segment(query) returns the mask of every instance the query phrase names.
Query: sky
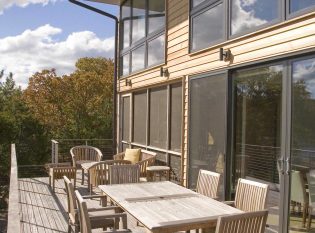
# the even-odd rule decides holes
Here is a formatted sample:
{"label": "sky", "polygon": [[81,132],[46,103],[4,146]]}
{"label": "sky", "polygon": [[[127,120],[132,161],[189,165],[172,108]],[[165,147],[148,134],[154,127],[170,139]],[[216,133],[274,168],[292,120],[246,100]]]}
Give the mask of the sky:
{"label": "sky", "polygon": [[[0,70],[4,69],[6,74],[12,71],[14,79],[17,85],[26,88],[28,83],[28,79],[35,73],[44,69],[50,69],[55,68],[58,75],[70,74],[75,69],[75,61],[81,57],[103,57],[112,58],[114,54],[114,21],[98,14],[85,9],[71,3],[66,0],[0,0]],[[118,7],[99,3],[92,3],[84,1],[86,3],[96,7],[117,16],[118,12]]]}

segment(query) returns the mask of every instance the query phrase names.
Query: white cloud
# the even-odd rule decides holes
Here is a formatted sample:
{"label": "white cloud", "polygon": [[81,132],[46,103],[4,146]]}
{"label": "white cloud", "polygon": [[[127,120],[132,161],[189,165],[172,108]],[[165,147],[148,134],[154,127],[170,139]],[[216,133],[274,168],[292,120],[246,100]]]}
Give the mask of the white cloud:
{"label": "white cloud", "polygon": [[14,78],[17,84],[25,88],[27,85],[29,77],[36,72],[46,69],[56,68],[58,74],[61,75],[71,73],[75,67],[75,63],[78,58],[89,56],[113,57],[114,45],[114,38],[100,39],[93,32],[87,31],[75,32],[71,34],[63,41],[58,41],[54,40],[54,36],[60,34],[62,30],[48,24],[33,30],[26,30],[21,34],[14,37],[10,37],[0,38],[0,70],[3,69],[14,74]]}
{"label": "white cloud", "polygon": [[30,4],[39,4],[46,5],[51,2],[52,3],[54,3],[58,0],[1,0],[0,3],[0,15],[2,14],[4,10],[9,8],[15,5],[19,7],[25,7],[29,5]]}

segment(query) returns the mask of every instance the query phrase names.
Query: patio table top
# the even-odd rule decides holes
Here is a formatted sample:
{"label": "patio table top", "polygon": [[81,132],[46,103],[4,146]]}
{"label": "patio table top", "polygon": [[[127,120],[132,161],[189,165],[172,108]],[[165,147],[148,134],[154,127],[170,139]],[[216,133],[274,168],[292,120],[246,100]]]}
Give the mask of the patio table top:
{"label": "patio table top", "polygon": [[238,213],[242,213],[242,211],[215,200],[204,196],[168,181],[163,182],[153,182],[130,184],[108,185],[102,185],[98,187],[118,205],[144,225],[148,230],[155,233],[168,232],[185,231],[193,229],[206,228],[214,227],[219,216]]}

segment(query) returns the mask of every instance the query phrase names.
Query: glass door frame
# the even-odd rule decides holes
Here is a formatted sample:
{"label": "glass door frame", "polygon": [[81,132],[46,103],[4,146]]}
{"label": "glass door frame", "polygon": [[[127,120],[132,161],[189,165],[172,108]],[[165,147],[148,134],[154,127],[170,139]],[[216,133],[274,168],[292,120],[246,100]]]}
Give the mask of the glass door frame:
{"label": "glass door frame", "polygon": [[[120,96],[120,105],[119,103],[120,109],[120,117],[119,134],[120,132],[119,139],[120,143],[119,144],[119,151],[123,151],[123,145],[129,146],[130,149],[131,147],[132,138],[133,126],[133,97],[132,93],[127,93],[129,94],[124,94]],[[128,105],[130,106],[129,113],[129,141],[124,141],[123,138],[123,128],[124,110],[123,99],[129,97],[130,104]]]}
{"label": "glass door frame", "polygon": [[288,141],[291,130],[291,97],[288,99],[291,94],[291,80],[288,75],[290,66],[288,60],[282,61],[275,62],[257,63],[252,65],[229,70],[228,81],[228,105],[227,120],[228,118],[227,127],[227,134],[231,135],[227,137],[227,157],[225,170],[226,178],[225,183],[226,197],[231,198],[232,191],[231,189],[233,180],[232,177],[233,172],[231,163],[234,155],[233,145],[235,138],[235,126],[234,117],[235,112],[234,99],[233,81],[232,73],[237,70],[247,70],[256,69],[260,67],[279,65],[283,66],[282,84],[281,103],[281,119],[280,154],[281,156],[276,163],[280,166],[279,177],[280,192],[279,195],[280,198],[279,203],[279,220],[278,224],[279,228],[279,233],[287,232],[288,227],[289,207],[288,202],[289,200],[290,180],[288,176],[290,172],[290,167],[286,166],[290,164],[290,158],[286,155],[290,155],[290,140]]}
{"label": "glass door frame", "polygon": [[228,156],[227,152],[228,144],[228,131],[229,107],[229,102],[230,94],[229,87],[229,74],[228,70],[224,70],[222,71],[210,72],[206,72],[201,74],[189,76],[188,79],[188,110],[189,108],[187,121],[188,123],[188,127],[187,148],[188,153],[187,166],[187,180],[186,182],[188,187],[189,187],[191,183],[190,178],[188,174],[190,173],[190,155],[191,135],[190,131],[191,123],[191,97],[192,99],[191,90],[191,83],[193,80],[207,78],[212,77],[217,75],[221,75],[225,78],[226,94],[225,105],[226,113],[224,121],[225,123],[225,141],[224,162],[224,171],[222,177],[222,181],[224,189],[224,194],[223,192],[224,201],[226,198],[226,192],[227,182],[226,184],[227,178],[226,180],[227,175],[226,171],[227,171],[226,167],[227,167]]}

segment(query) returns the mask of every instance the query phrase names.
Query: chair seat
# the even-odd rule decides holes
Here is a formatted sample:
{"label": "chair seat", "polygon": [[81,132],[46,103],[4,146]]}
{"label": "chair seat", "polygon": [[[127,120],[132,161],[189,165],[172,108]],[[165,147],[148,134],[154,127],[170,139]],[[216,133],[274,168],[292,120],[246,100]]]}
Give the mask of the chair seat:
{"label": "chair seat", "polygon": [[94,162],[96,161],[86,160],[79,160],[77,161],[76,162],[76,166],[77,168],[81,168],[81,166],[83,163],[87,163]]}

